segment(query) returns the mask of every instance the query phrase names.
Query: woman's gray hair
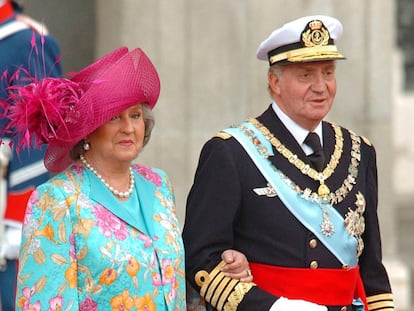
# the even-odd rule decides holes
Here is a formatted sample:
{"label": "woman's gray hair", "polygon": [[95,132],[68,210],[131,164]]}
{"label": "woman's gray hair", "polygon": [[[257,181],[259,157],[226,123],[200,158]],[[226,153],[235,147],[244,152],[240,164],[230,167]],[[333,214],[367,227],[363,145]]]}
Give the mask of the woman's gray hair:
{"label": "woman's gray hair", "polygon": [[142,109],[145,126],[145,130],[144,137],[143,146],[145,146],[148,142],[151,136],[151,134],[155,124],[155,119],[153,111],[147,103],[145,103],[142,105]]}
{"label": "woman's gray hair", "polygon": [[[149,142],[151,135],[153,129],[155,124],[155,120],[153,111],[147,103],[143,103],[142,106],[142,110],[145,127],[143,146],[144,146]],[[83,139],[77,143],[71,150],[70,153],[70,157],[73,159],[71,160],[75,160],[79,159],[80,155],[85,153],[84,152],[84,148],[85,140]]]}

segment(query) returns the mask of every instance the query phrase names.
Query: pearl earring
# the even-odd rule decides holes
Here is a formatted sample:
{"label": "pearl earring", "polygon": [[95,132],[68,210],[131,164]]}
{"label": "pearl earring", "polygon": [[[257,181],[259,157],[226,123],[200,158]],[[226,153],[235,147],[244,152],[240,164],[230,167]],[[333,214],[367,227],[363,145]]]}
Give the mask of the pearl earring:
{"label": "pearl earring", "polygon": [[86,141],[83,145],[83,149],[86,151],[90,149],[90,144],[87,142]]}

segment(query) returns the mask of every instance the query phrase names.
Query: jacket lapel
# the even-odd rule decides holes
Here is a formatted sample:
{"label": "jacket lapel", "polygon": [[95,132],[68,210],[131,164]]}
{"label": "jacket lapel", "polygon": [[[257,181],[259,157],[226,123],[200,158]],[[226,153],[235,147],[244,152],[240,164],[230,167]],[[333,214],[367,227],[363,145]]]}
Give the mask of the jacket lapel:
{"label": "jacket lapel", "polygon": [[134,171],[135,181],[135,189],[137,194],[140,207],[140,212],[139,216],[144,224],[146,229],[144,232],[148,235],[152,237],[155,235],[154,220],[153,218],[155,210],[155,195],[156,185],[146,179],[138,173]]}
{"label": "jacket lapel", "polygon": [[90,198],[103,206],[125,222],[142,232],[152,235],[154,231],[152,223],[152,217],[154,209],[154,199],[155,185],[147,180],[142,176],[134,171],[135,184],[134,186],[135,190],[129,200],[124,202],[117,200],[115,196],[110,191],[92,172],[87,171],[90,182]]}
{"label": "jacket lapel", "polygon": [[[300,157],[306,159],[306,156],[302,148],[295,139],[294,137],[284,125],[274,111],[271,104],[266,111],[261,115],[257,119],[275,135],[278,139],[283,140],[283,143],[287,148]],[[275,150],[276,154],[278,152]]]}

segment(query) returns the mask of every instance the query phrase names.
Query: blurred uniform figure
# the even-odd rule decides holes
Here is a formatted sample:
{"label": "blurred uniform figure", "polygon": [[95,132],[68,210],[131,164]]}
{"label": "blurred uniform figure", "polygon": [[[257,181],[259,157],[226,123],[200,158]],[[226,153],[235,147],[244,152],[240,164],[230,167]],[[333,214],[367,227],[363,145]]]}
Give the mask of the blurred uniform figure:
{"label": "blurred uniform figure", "polygon": [[[1,143],[0,148],[0,294],[2,311],[14,310],[14,302],[17,266],[16,264],[21,236],[21,226],[28,198],[35,186],[47,180],[50,176],[43,164],[43,158],[44,150],[35,149],[22,152],[17,156],[13,147],[13,141],[4,136],[0,138]],[[54,38],[49,35],[44,25],[23,14],[22,9],[16,2],[8,0],[0,0],[0,71],[1,75],[0,86],[0,100],[4,101],[8,97],[7,88],[14,84],[28,83],[27,77],[33,77],[39,79],[45,76],[61,76],[62,69],[59,62],[60,50],[58,45]],[[0,127],[4,127],[6,120],[0,119]],[[14,75],[17,69],[19,73],[19,77]]]}

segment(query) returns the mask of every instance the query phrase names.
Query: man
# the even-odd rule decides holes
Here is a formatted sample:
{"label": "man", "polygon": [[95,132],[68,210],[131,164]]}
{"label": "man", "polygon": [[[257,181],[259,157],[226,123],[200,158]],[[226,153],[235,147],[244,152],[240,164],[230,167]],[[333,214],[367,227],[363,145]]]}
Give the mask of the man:
{"label": "man", "polygon": [[[16,281],[17,262],[20,240],[21,224],[24,215],[28,197],[35,186],[45,181],[50,177],[43,164],[43,150],[32,149],[28,152],[24,151],[17,155],[14,148],[13,141],[8,137],[0,137],[0,284],[0,295],[3,311],[14,310],[14,292]],[[29,83],[28,77],[40,79],[45,76],[60,76],[62,71],[59,61],[60,51],[57,43],[54,38],[48,35],[45,26],[22,14],[21,9],[15,1],[0,0],[0,71],[1,75],[0,86],[0,101],[8,97],[8,88],[16,83]],[[5,120],[0,119],[0,127],[3,128]],[[19,75],[13,75],[19,69]]]}
{"label": "man", "polygon": [[[377,213],[377,173],[375,149],[369,141],[349,130],[323,120],[331,109],[336,92],[335,62],[344,58],[334,45],[342,33],[342,24],[334,18],[326,16],[308,16],[293,21],[274,31],[258,48],[256,57],[269,62],[268,85],[272,103],[262,115],[221,132],[205,144],[202,150],[194,182],[188,197],[186,217],[183,234],[186,253],[187,279],[206,301],[216,310],[274,310],[393,310],[393,298],[386,270],[382,264],[380,235]],[[246,269],[246,275],[253,273],[253,282],[240,282],[227,278],[221,270],[220,253],[225,249],[234,249],[246,254],[252,271]]]}

